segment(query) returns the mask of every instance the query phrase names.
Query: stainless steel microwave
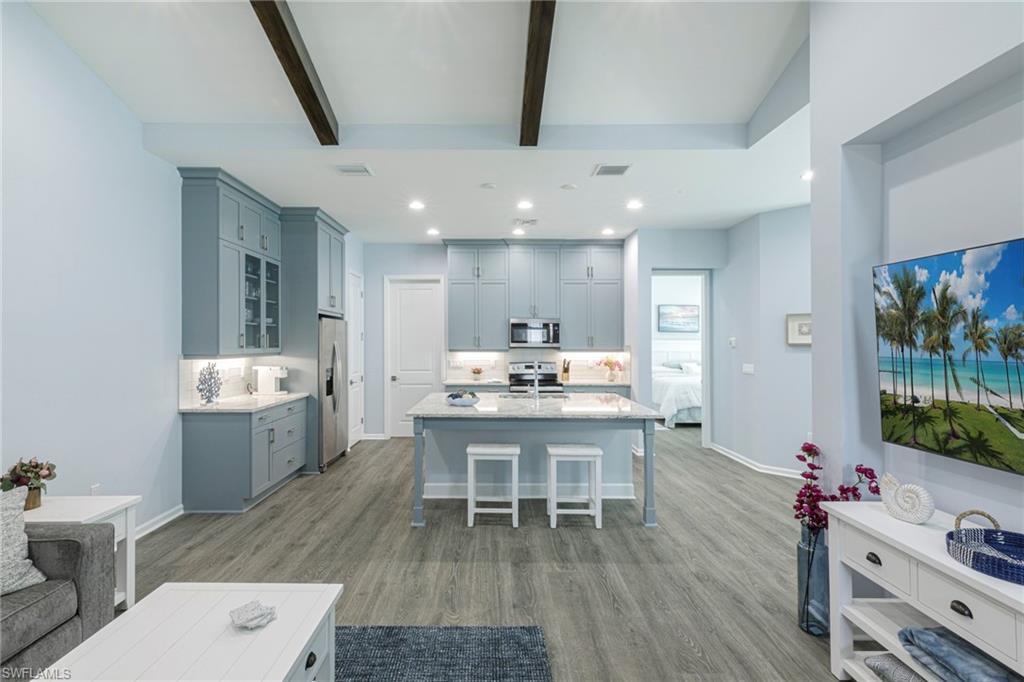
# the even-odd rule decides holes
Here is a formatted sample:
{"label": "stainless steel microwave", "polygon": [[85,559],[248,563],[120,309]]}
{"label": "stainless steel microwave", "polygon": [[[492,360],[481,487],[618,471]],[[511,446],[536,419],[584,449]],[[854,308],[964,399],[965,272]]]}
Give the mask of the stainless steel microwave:
{"label": "stainless steel microwave", "polygon": [[533,347],[560,347],[560,321],[553,319],[511,319],[509,326],[509,348]]}

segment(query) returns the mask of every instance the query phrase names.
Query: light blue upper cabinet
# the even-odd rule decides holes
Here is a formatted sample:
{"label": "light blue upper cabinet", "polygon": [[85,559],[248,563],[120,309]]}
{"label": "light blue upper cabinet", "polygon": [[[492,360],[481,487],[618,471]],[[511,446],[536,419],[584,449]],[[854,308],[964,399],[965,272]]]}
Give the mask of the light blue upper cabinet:
{"label": "light blue upper cabinet", "polygon": [[477,249],[464,247],[450,246],[447,251],[448,259],[448,278],[451,280],[475,280],[477,276]]}
{"label": "light blue upper cabinet", "polygon": [[269,258],[280,260],[281,256],[281,226],[280,222],[275,214],[264,212],[261,217],[260,241],[259,243],[260,251]]}
{"label": "light blue upper cabinet", "polygon": [[328,228],[318,225],[317,232],[316,254],[317,272],[317,306],[319,310],[331,309],[334,303],[331,297],[331,256],[330,250],[332,237],[331,232]]}
{"label": "light blue upper cabinet", "polygon": [[345,264],[344,255],[344,244],[343,237],[336,232],[332,232],[330,242],[329,258],[330,262],[330,289],[329,300],[331,304],[328,311],[343,315],[344,309]]}
{"label": "light blue upper cabinet", "polygon": [[618,246],[591,246],[590,251],[591,279],[598,280],[622,280],[622,272],[623,250]]}
{"label": "light blue upper cabinet", "polygon": [[281,272],[279,207],[232,176],[217,168],[181,168],[182,187],[182,354],[186,357],[207,357],[280,352],[282,335],[279,278]]}
{"label": "light blue upper cabinet", "polygon": [[503,244],[460,244],[448,246],[448,350],[506,350],[508,346],[509,290],[509,249]]}
{"label": "light blue upper cabinet", "polygon": [[559,299],[560,281],[559,252],[558,248],[546,247],[535,247],[534,252],[533,293],[534,318],[559,319],[561,314]]}
{"label": "light blue upper cabinet", "polygon": [[623,311],[622,282],[618,280],[594,280],[591,284],[589,312],[590,322],[590,348],[594,350],[621,350],[623,346]]}
{"label": "light blue upper cabinet", "polygon": [[566,350],[621,350],[623,346],[623,297],[622,266],[623,252],[620,244],[567,245],[563,244],[560,251],[561,279],[560,291],[561,347]]}
{"label": "light blue upper cabinet", "polygon": [[481,280],[478,285],[477,346],[478,350],[499,351],[508,350],[508,282],[499,280]]}
{"label": "light blue upper cabinet", "polygon": [[590,283],[585,280],[563,280],[560,287],[561,307],[560,346],[562,350],[588,350],[590,346],[589,316],[590,306]]}
{"label": "light blue upper cabinet", "polygon": [[288,207],[281,210],[282,232],[282,252],[288,260],[289,268],[298,268],[302,271],[285,275],[284,286],[296,289],[284,294],[285,301],[301,305],[298,321],[309,319],[304,307],[312,305],[315,298],[315,310],[322,315],[341,318],[344,314],[345,294],[345,249],[344,236],[347,232],[346,228],[321,209],[316,207]]}
{"label": "light blue upper cabinet", "polygon": [[482,280],[498,280],[507,281],[509,277],[508,256],[508,248],[504,246],[484,247],[477,250],[477,277]]}
{"label": "light blue upper cabinet", "polygon": [[582,280],[589,279],[590,265],[590,249],[586,246],[563,246],[560,251],[561,257],[560,270],[562,280]]}
{"label": "light blue upper cabinet", "polygon": [[478,307],[477,284],[475,280],[458,280],[450,279],[448,287],[448,346],[450,350],[477,350],[477,311]]}
{"label": "light blue upper cabinet", "polygon": [[511,246],[509,250],[509,267],[511,275],[509,279],[509,317],[518,319],[534,317],[534,300],[535,281],[534,265],[535,255],[533,247]]}

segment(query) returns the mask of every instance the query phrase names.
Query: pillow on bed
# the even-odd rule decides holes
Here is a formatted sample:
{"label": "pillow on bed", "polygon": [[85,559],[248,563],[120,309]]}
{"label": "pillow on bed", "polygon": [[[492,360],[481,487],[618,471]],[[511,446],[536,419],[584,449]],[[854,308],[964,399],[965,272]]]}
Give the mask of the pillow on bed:
{"label": "pillow on bed", "polygon": [[684,375],[696,375],[701,373],[700,367],[699,363],[691,362],[668,361],[661,364],[666,368],[677,370]]}
{"label": "pillow on bed", "polygon": [[675,369],[677,370],[681,368],[681,363],[676,361],[669,361],[662,363],[662,367],[670,369]]}

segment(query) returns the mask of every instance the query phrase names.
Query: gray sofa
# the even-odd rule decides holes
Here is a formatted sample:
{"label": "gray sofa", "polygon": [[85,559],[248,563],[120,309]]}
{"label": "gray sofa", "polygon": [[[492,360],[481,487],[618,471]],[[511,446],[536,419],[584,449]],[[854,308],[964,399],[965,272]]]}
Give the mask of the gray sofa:
{"label": "gray sofa", "polygon": [[109,524],[45,524],[26,524],[30,559],[47,578],[45,582],[0,597],[0,660],[4,679],[27,677],[52,664],[113,619],[115,579],[113,526]]}

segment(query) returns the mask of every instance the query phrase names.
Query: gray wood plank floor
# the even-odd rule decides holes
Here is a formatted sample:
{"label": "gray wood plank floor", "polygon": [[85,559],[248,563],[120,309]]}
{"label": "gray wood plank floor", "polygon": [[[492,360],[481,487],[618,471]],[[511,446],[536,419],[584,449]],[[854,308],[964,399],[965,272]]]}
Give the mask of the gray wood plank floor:
{"label": "gray wood plank floor", "polygon": [[[542,625],[556,680],[829,680],[827,642],[805,635],[795,625],[795,545],[799,528],[789,512],[796,481],[759,474],[700,446],[699,429],[682,427],[656,433],[658,529],[640,527],[640,501],[606,501],[603,530],[595,531],[589,519],[568,517],[555,531],[547,527],[543,500],[523,501],[519,530],[509,528],[507,517],[478,517],[476,528],[466,528],[464,501],[427,500],[428,528],[410,528],[412,439],[363,442],[322,476],[298,478],[245,515],[188,515],[141,539],[136,555],[139,598],[166,581],[300,581],[345,583],[345,591],[337,609],[338,624],[397,625]],[[641,490],[641,458],[635,458],[635,480]]]}

